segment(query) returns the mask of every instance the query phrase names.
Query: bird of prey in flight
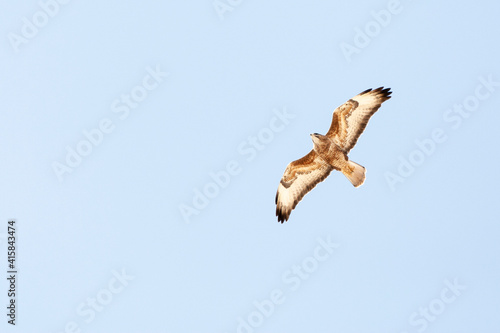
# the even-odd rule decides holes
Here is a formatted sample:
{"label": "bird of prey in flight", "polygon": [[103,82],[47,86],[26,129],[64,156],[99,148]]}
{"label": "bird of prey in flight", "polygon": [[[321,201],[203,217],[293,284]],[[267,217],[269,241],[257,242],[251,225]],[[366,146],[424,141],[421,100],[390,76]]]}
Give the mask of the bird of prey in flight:
{"label": "bird of prey in flight", "polygon": [[311,135],[314,147],[305,157],[289,163],[279,184],[275,200],[276,205],[276,215],[281,223],[288,220],[291,213],[301,199],[319,183],[325,179],[334,170],[341,171],[356,188],[362,185],[365,179],[365,167],[349,160],[348,153],[353,148],[366,126],[370,118],[380,107],[383,102],[391,98],[390,88],[381,87],[374,90],[368,89],[349,100],[334,111],[331,125],[326,135],[315,133]]}

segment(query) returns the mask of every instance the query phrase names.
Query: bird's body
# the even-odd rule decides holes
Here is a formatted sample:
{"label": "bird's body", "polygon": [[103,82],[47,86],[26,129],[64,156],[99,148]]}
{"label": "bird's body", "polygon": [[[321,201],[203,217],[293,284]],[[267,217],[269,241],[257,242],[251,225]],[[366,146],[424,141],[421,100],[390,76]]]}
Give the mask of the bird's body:
{"label": "bird's body", "polygon": [[291,212],[302,198],[320,182],[324,180],[333,170],[341,171],[356,188],[364,183],[366,170],[358,164],[348,159],[348,153],[356,143],[371,117],[385,100],[390,99],[391,90],[381,87],[374,90],[369,89],[356,96],[337,108],[334,112],[330,128],[326,135],[322,135],[315,133],[311,135],[314,145],[314,149],[301,159],[292,162],[288,165],[280,182],[276,196],[276,214],[280,223],[288,220]]}
{"label": "bird's body", "polygon": [[333,140],[325,136],[315,133],[310,135],[313,139],[314,146],[313,151],[322,159],[336,170],[340,171],[344,169],[347,165],[348,160],[347,155],[339,149],[333,141]]}

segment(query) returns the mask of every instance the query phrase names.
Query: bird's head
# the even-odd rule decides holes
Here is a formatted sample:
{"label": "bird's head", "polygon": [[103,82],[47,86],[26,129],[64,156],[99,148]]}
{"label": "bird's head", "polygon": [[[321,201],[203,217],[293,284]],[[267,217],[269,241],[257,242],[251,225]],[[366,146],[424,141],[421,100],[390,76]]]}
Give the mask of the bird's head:
{"label": "bird's head", "polygon": [[328,137],[325,136],[317,133],[310,134],[310,135],[314,144],[314,149],[317,150],[322,150],[326,147],[328,146],[329,141]]}

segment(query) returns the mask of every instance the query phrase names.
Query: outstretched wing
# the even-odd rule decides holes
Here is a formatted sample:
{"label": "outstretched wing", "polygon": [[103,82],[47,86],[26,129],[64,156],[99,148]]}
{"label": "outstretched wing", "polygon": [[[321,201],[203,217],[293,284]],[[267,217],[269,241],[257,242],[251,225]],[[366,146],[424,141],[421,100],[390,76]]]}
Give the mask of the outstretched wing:
{"label": "outstretched wing", "polygon": [[391,93],[390,88],[385,88],[381,87],[374,90],[369,89],[359,94],[337,108],[334,112],[331,126],[326,136],[334,140],[338,147],[347,154],[354,146],[367,125],[370,118],[380,107],[382,103],[390,98]]}
{"label": "outstretched wing", "polygon": [[276,203],[276,216],[278,216],[278,221],[282,223],[288,220],[291,212],[302,198],[320,182],[324,180],[329,175],[333,168],[325,162],[312,150],[309,154],[300,159],[290,163],[286,169],[278,187],[275,201]]}

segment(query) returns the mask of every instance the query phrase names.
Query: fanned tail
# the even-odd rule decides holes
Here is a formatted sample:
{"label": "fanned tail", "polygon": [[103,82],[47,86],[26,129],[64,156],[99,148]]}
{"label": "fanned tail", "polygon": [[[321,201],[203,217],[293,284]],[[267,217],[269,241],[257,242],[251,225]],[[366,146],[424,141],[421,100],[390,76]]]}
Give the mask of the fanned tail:
{"label": "fanned tail", "polygon": [[366,169],[362,166],[354,162],[350,161],[348,161],[348,168],[342,170],[342,172],[355,187],[359,187],[360,186],[364,183],[366,176]]}

